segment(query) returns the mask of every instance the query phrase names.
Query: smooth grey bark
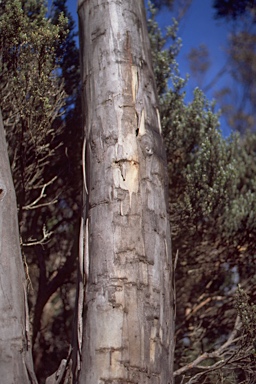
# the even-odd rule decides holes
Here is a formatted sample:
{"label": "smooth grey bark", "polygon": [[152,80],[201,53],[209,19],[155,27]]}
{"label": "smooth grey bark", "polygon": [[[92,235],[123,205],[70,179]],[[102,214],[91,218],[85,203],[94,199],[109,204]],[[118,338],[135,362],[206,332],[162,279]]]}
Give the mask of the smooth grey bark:
{"label": "smooth grey bark", "polygon": [[29,323],[27,307],[27,300],[25,284],[25,277],[19,242],[19,235],[17,217],[16,198],[12,179],[1,112],[0,110],[0,373],[1,377],[0,381],[6,384],[16,384],[37,383],[33,369],[32,357],[29,342]]}
{"label": "smooth grey bark", "polygon": [[166,188],[167,182],[166,165],[157,100],[143,0],[80,0],[78,4],[81,56],[82,85],[85,132],[84,184],[87,197],[85,204],[82,238],[83,243],[80,261],[87,281],[83,319],[82,356],[79,384],[129,383],[165,384],[173,383],[172,371],[174,342],[173,335],[173,299],[170,233],[167,209]]}

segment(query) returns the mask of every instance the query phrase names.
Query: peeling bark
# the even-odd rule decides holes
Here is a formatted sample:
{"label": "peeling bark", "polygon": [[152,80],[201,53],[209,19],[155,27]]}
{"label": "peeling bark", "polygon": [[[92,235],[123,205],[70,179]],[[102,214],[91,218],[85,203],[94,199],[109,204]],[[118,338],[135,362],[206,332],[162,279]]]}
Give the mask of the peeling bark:
{"label": "peeling bark", "polygon": [[143,0],[130,1],[110,0],[86,0],[78,3],[81,53],[86,153],[85,157],[87,198],[83,221],[89,225],[84,231],[84,255],[89,254],[85,264],[88,271],[83,321],[82,362],[79,383],[93,384],[128,383],[166,384],[173,383],[172,374],[173,352],[173,299],[170,233],[166,199],[167,181],[166,164],[150,51]]}
{"label": "peeling bark", "polygon": [[14,384],[37,383],[33,369],[32,357],[29,342],[29,323],[25,282],[25,277],[20,249],[17,217],[16,198],[11,173],[1,113],[0,111],[0,214],[0,372],[2,380],[7,384]]}

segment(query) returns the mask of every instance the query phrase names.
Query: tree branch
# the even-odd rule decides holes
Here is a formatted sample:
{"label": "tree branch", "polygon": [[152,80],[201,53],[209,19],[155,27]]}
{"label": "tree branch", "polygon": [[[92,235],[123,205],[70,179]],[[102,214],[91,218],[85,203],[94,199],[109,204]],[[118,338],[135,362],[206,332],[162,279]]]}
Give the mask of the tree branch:
{"label": "tree branch", "polygon": [[52,231],[50,232],[48,232],[45,225],[43,227],[43,235],[42,239],[38,240],[34,239],[31,239],[31,242],[27,243],[23,243],[20,245],[28,247],[29,246],[33,246],[43,244],[48,240],[53,233]]}
{"label": "tree branch", "polygon": [[[239,316],[237,316],[234,327],[233,331],[232,331],[227,340],[223,345],[213,352],[210,353],[206,352],[199,356],[192,362],[182,367],[174,372],[174,376],[177,376],[182,374],[192,369],[192,368],[196,368],[208,370],[212,370],[212,368],[216,369],[219,368],[219,364],[223,363],[223,365],[227,364],[227,363],[230,358],[227,361],[222,355],[227,348],[232,344],[239,340],[241,337],[236,338],[236,336],[242,324]],[[199,366],[200,363],[208,359],[212,359],[213,358],[220,358],[221,360],[214,364],[207,367],[205,367]]]}

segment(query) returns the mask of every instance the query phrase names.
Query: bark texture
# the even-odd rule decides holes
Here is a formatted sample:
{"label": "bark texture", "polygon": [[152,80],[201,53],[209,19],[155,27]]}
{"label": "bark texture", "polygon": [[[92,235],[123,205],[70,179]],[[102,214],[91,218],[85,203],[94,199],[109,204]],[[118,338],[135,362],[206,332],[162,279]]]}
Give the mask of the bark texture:
{"label": "bark texture", "polygon": [[0,111],[0,373],[1,377],[0,381],[6,384],[16,384],[37,383],[33,370],[32,358],[28,340],[29,324],[26,296],[25,283],[25,277],[20,249],[17,217],[16,198],[11,173],[1,113]]}
{"label": "bark texture", "polygon": [[165,158],[150,51],[143,0],[85,0],[78,3],[82,69],[83,101],[85,128],[85,188],[88,192],[84,215],[83,247],[84,273],[88,275],[83,321],[82,365],[78,383],[95,384],[143,383],[158,384],[172,383],[173,313],[170,231],[167,213],[166,186],[167,182]]}

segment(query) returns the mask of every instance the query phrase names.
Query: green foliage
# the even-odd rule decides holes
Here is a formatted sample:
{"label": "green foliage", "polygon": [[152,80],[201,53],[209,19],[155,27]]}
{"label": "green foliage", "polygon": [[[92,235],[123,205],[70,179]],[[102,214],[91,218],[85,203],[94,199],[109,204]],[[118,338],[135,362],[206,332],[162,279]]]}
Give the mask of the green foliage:
{"label": "green foliage", "polygon": [[174,210],[182,213],[182,219],[189,219],[193,221],[208,220],[217,214],[217,210],[221,210],[228,200],[228,186],[233,185],[233,181],[236,176],[236,169],[235,162],[233,158],[234,148],[234,141],[228,142],[224,141],[218,129],[218,118],[212,111],[212,107],[206,101],[202,93],[196,88],[193,101],[187,106],[183,105],[183,111],[174,110],[173,113],[176,117],[172,121],[171,129],[168,133],[167,137],[168,143],[168,151],[170,158],[169,169],[172,176],[171,185],[171,195],[179,196],[182,187],[183,198],[178,200]]}
{"label": "green foliage", "polygon": [[[51,19],[47,18],[47,9],[43,0],[6,0],[0,2],[0,101],[6,131],[19,211],[19,223],[24,258],[28,274],[30,306],[30,314],[33,321],[33,333],[32,338],[36,372],[41,382],[57,367],[59,362],[66,354],[71,335],[68,326],[71,322],[74,291],[74,282],[72,273],[76,267],[78,219],[78,211],[80,200],[78,177],[80,177],[80,151],[82,131],[80,121],[78,97],[79,89],[79,73],[78,50],[75,46],[72,19],[68,20],[64,1],[56,2]],[[48,312],[44,308],[48,301]]]}
{"label": "green foliage", "polygon": [[[193,101],[187,106],[184,101],[184,87],[186,82],[179,77],[177,65],[175,58],[179,49],[180,41],[177,37],[177,27],[176,22],[170,30],[172,33],[163,37],[154,19],[154,12],[149,20],[149,28],[152,44],[154,67],[160,99],[161,120],[166,146],[170,179],[170,190],[171,212],[176,212],[180,218],[180,225],[185,218],[187,226],[202,221],[209,222],[218,220],[219,234],[225,229],[225,236],[233,237],[238,235],[238,229],[241,229],[241,222],[247,213],[251,218],[254,209],[255,195],[255,135],[250,134],[241,139],[237,134],[226,140],[222,137],[219,127],[218,116],[214,111],[214,104],[208,102],[199,88],[195,90]],[[172,42],[168,48],[164,48],[171,36]],[[227,219],[232,216],[232,223]],[[239,213],[235,207],[240,206]],[[252,221],[249,225],[253,230]],[[173,220],[177,223],[177,219]]]}
{"label": "green foliage", "polygon": [[[157,92],[160,99],[164,98],[169,88],[169,80],[173,81],[173,85],[176,89],[183,86],[184,82],[179,78],[177,69],[178,67],[175,59],[181,47],[181,40],[177,38],[178,23],[173,19],[173,25],[168,27],[164,36],[156,20],[157,11],[151,3],[149,3],[148,31],[151,45],[153,62],[157,88]],[[169,47],[165,48],[168,43]]]}
{"label": "green foliage", "polygon": [[57,68],[55,58],[55,45],[59,38],[60,32],[66,25],[66,21],[61,15],[58,25],[55,26],[48,22],[45,16],[46,9],[41,1],[34,0],[23,2],[19,0],[11,1],[7,0],[1,3],[0,18],[0,60],[1,86],[0,90],[1,98],[1,108],[3,112],[4,122],[7,132],[7,137],[11,151],[11,159],[19,207],[32,203],[25,198],[26,191],[42,187],[43,182],[42,175],[43,170],[53,153],[52,142],[57,133],[52,130],[52,124],[64,104],[65,95],[61,81],[57,77]]}
{"label": "green foliage", "polygon": [[[149,27],[157,85],[163,134],[166,146],[169,178],[170,215],[172,233],[173,255],[179,256],[175,274],[176,280],[176,300],[177,304],[176,317],[176,366],[187,364],[204,352],[212,352],[226,340],[233,329],[236,310],[235,305],[234,290],[238,281],[252,280],[256,275],[255,248],[255,216],[256,208],[255,183],[256,179],[255,166],[256,143],[254,134],[248,134],[242,138],[238,135],[233,135],[227,139],[222,138],[217,115],[214,111],[214,104],[207,101],[200,89],[195,89],[193,101],[187,105],[184,101],[186,80],[180,78],[177,64],[175,60],[181,42],[177,37],[177,24],[173,23],[172,32],[163,36],[155,20],[155,12],[152,8]],[[242,348],[239,355],[241,362],[235,372],[232,361],[215,372],[203,375],[206,383],[237,383],[246,376],[246,349]],[[254,296],[253,283],[248,291],[249,298]],[[196,369],[190,371],[190,377],[197,375],[200,370]],[[251,318],[248,319],[250,326],[255,326]],[[192,382],[201,382],[199,378]],[[215,363],[208,361],[206,365]]]}
{"label": "green foliage", "polygon": [[79,49],[76,45],[75,39],[78,34],[75,30],[75,24],[70,13],[68,11],[66,3],[66,0],[54,0],[53,2],[52,9],[50,15],[52,24],[57,25],[59,24],[59,18],[64,16],[67,21],[66,29],[61,31],[60,38],[60,44],[57,40],[56,49],[56,58],[61,70],[61,76],[64,81],[64,88],[67,96],[66,101],[66,107],[69,107],[77,102],[77,98],[80,97],[79,87],[80,81]]}

